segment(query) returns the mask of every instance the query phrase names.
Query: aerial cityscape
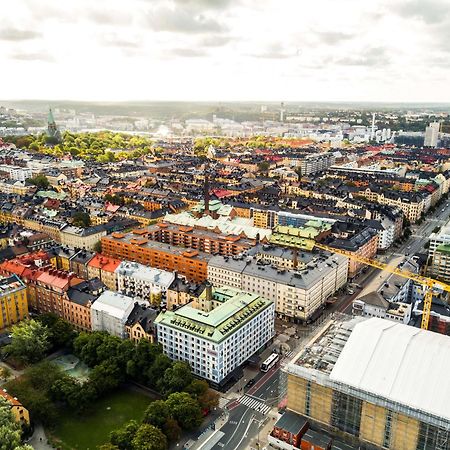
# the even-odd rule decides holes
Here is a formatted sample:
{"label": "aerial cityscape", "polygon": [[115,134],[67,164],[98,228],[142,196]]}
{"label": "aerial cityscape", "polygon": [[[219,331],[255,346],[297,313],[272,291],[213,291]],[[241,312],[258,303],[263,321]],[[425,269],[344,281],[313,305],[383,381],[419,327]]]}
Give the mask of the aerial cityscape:
{"label": "aerial cityscape", "polygon": [[290,0],[158,0],[100,1],[6,0],[7,17],[0,25],[0,307],[0,450],[450,450],[450,127],[449,52],[450,6],[447,0],[376,0],[370,2],[318,0],[312,4]]}

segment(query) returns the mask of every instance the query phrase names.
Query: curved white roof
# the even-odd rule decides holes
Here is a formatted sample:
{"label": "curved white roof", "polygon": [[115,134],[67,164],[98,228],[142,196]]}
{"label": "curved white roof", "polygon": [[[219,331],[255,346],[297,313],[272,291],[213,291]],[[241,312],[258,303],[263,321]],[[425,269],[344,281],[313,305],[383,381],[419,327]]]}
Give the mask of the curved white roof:
{"label": "curved white roof", "polygon": [[450,380],[448,376],[450,372],[450,337],[432,332],[378,318],[371,318],[356,325],[342,351],[330,375],[330,379],[336,382],[343,383],[371,393],[448,420],[450,419]]}

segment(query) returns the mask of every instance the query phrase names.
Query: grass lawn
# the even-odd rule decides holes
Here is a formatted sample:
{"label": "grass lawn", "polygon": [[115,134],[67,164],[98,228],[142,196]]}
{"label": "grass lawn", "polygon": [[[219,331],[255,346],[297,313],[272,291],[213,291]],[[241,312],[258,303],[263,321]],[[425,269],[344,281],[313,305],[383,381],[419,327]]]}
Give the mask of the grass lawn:
{"label": "grass lawn", "polygon": [[94,450],[97,446],[109,441],[109,435],[110,431],[119,428],[126,422],[131,419],[142,420],[144,411],[152,400],[151,398],[139,393],[127,390],[121,390],[97,401],[92,411],[82,416],[73,415],[66,413],[61,416],[59,422],[55,428],[50,434],[56,439],[58,447],[67,450],[71,449]]}

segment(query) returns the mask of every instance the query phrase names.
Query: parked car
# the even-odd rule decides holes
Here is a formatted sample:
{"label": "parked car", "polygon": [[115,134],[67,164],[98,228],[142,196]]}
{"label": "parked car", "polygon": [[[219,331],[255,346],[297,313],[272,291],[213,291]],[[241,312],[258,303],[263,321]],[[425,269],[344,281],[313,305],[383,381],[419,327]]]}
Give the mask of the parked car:
{"label": "parked car", "polygon": [[246,383],[245,388],[248,388],[254,385],[255,383],[255,379],[251,379]]}

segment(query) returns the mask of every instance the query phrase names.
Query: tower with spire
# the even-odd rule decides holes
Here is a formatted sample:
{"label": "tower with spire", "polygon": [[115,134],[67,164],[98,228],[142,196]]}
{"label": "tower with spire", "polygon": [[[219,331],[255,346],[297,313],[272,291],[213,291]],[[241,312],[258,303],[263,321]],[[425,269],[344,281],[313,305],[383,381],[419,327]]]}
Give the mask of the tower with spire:
{"label": "tower with spire", "polygon": [[54,118],[53,113],[51,108],[49,108],[47,123],[47,133],[49,137],[54,138],[59,143],[61,139],[61,135]]}

